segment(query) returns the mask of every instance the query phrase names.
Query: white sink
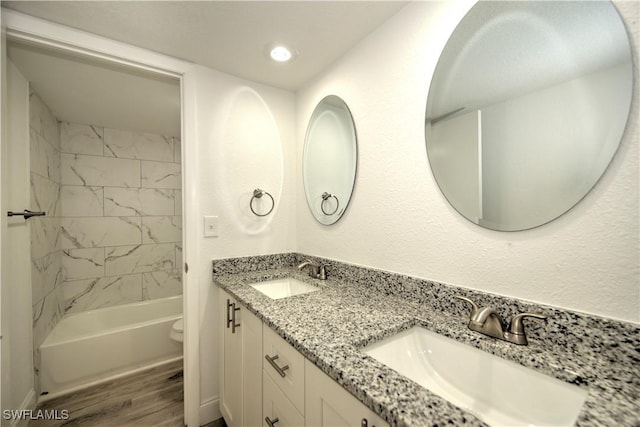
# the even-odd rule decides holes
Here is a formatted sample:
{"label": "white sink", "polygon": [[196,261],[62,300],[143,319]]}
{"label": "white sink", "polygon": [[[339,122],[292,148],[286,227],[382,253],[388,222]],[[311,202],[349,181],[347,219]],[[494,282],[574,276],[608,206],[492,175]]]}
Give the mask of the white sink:
{"label": "white sink", "polygon": [[473,414],[488,424],[494,426],[569,426],[574,424],[588,394],[586,390],[535,371],[419,327],[415,327],[364,348],[365,353],[459,407]]}
{"label": "white sink", "polygon": [[272,299],[280,299],[302,294],[318,291],[318,288],[293,278],[284,278],[255,283],[249,285]]}

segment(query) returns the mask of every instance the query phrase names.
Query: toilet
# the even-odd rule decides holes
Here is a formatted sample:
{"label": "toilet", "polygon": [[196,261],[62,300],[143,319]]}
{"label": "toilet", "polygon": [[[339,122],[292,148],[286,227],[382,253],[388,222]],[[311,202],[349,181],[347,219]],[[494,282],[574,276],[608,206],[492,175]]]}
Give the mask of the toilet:
{"label": "toilet", "polygon": [[175,341],[179,342],[183,342],[183,337],[184,323],[183,318],[180,318],[180,319],[173,323],[170,333],[170,338]]}

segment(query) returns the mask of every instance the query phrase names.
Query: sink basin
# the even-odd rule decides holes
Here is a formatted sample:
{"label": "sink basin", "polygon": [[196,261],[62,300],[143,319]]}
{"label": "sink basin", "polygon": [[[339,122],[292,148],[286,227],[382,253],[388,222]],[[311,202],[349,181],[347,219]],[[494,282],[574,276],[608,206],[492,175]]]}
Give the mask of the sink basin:
{"label": "sink basin", "polygon": [[319,288],[293,278],[284,278],[282,279],[278,279],[255,283],[250,285],[252,287],[272,299],[280,299],[302,294],[318,291]]}
{"label": "sink basin", "polygon": [[471,413],[489,425],[502,426],[563,426],[574,425],[581,408],[587,398],[588,391],[469,346],[419,327],[415,327],[364,348],[365,353],[459,407]]}

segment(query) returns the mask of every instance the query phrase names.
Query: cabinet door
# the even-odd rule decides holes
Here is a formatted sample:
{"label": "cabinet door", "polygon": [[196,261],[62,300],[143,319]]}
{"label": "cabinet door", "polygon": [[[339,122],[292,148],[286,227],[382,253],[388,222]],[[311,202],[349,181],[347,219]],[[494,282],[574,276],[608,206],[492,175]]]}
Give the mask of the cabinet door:
{"label": "cabinet door", "polygon": [[236,325],[240,320],[240,315],[236,301],[220,288],[219,296],[220,346],[220,409],[228,427],[240,427],[244,426],[243,419],[242,397],[243,389],[242,364],[242,347],[241,328],[231,328],[232,321],[235,315]]}
{"label": "cabinet door", "polygon": [[363,419],[368,427],[388,427],[387,423],[377,415],[340,386],[309,361],[305,359],[305,427],[360,427],[364,424]]}
{"label": "cabinet door", "polygon": [[263,406],[264,414],[263,427],[269,427],[268,419],[275,427],[300,427],[304,425],[304,418],[266,372],[263,372]]}

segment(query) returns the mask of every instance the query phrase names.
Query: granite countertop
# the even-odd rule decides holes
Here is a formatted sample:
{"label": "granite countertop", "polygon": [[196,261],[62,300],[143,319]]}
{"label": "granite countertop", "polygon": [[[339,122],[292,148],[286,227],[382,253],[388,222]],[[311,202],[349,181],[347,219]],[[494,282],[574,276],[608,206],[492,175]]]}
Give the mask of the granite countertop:
{"label": "granite countertop", "polygon": [[[438,311],[395,295],[388,295],[357,282],[341,281],[330,278],[324,281],[313,279],[293,267],[214,276],[214,281],[281,336],[308,359],[393,426],[420,426],[451,425],[485,426],[480,420],[361,352],[362,347],[415,325],[420,325],[435,332],[571,383],[588,388],[589,394],[576,424],[580,426],[640,426],[639,377],[637,365],[609,362],[604,351],[569,352],[565,345],[552,345],[533,340],[526,346],[519,346],[485,336],[467,329],[467,319],[444,311]],[[292,277],[317,286],[320,291],[273,301],[247,284],[283,277]],[[630,360],[637,360],[640,349],[636,349]]]}

